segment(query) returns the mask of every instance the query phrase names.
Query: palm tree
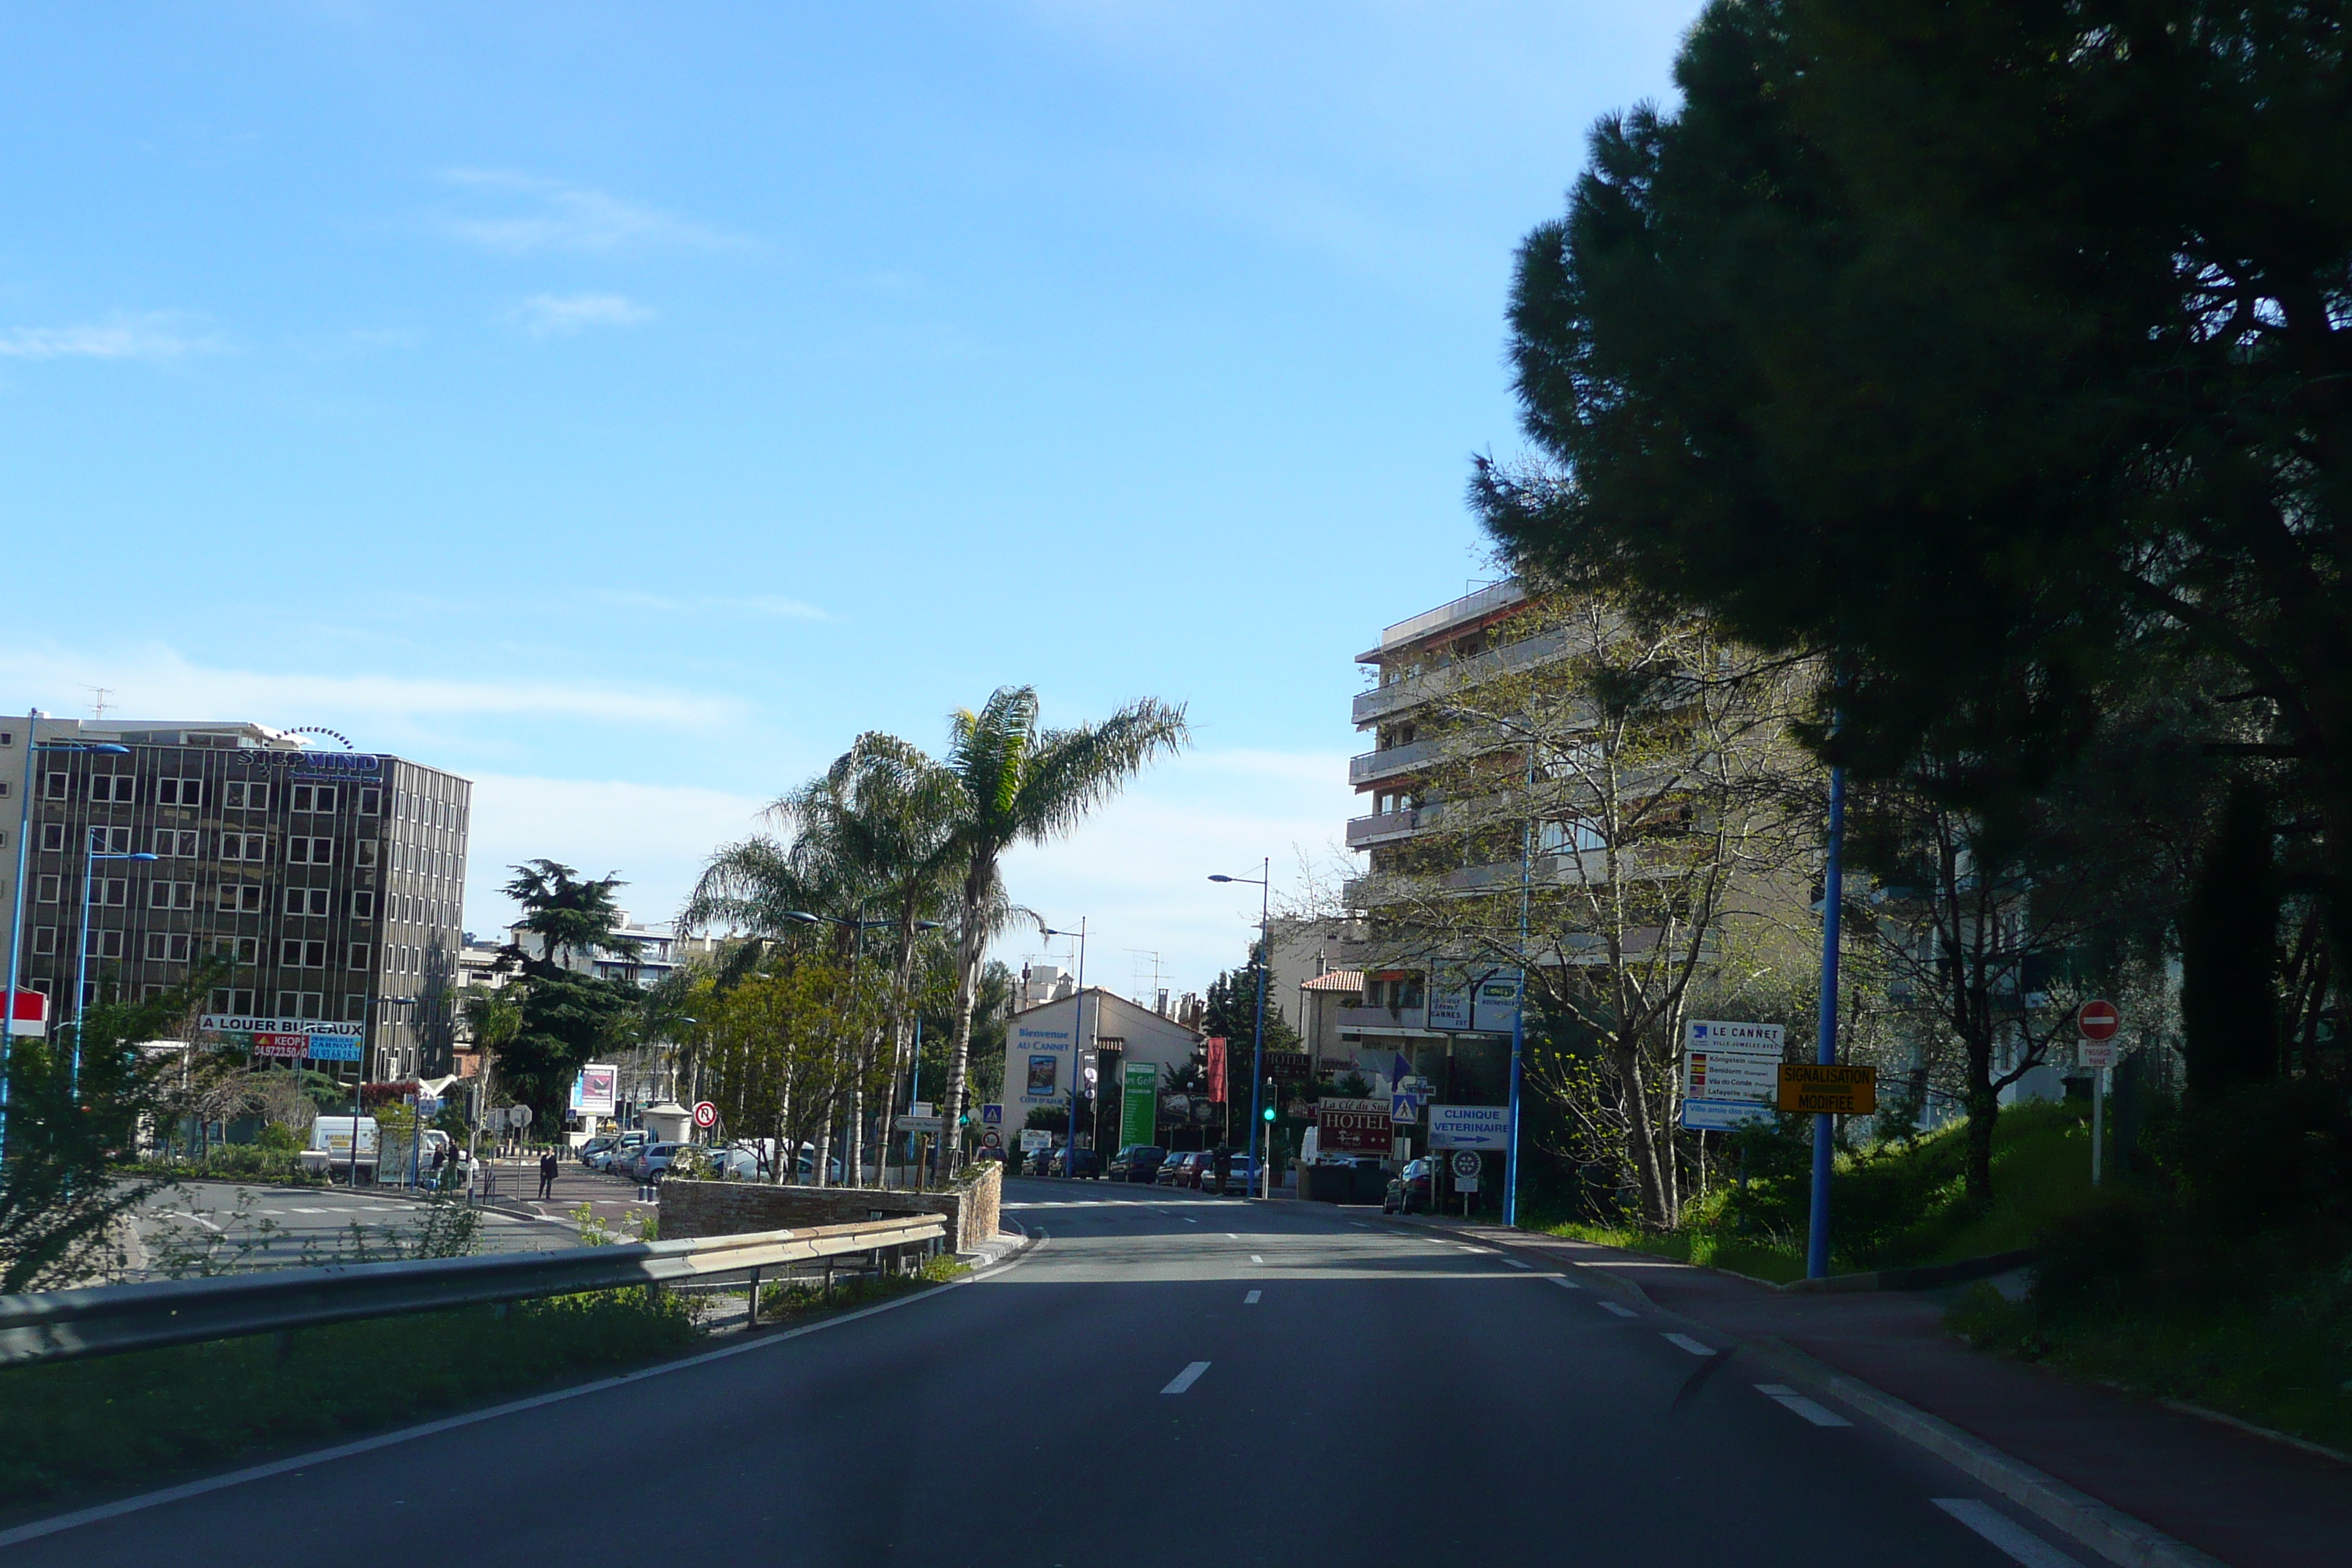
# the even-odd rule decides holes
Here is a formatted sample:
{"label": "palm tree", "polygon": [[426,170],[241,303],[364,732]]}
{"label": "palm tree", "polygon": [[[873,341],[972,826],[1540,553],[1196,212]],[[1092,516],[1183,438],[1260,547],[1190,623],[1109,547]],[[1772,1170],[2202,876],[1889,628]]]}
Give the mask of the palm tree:
{"label": "palm tree", "polygon": [[[1040,730],[1034,687],[1000,687],[979,711],[961,710],[951,716],[951,740],[945,767],[953,783],[940,861],[960,873],[957,980],[947,1084],[940,1105],[944,1140],[956,1140],[965,1097],[975,994],[990,931],[989,912],[1003,902],[999,860],[1016,842],[1043,843],[1066,835],[1097,805],[1108,801],[1159,752],[1179,750],[1189,738],[1183,710],[1148,698],[1130,703],[1100,723],[1063,730]],[[960,1154],[960,1141],[943,1144]]]}

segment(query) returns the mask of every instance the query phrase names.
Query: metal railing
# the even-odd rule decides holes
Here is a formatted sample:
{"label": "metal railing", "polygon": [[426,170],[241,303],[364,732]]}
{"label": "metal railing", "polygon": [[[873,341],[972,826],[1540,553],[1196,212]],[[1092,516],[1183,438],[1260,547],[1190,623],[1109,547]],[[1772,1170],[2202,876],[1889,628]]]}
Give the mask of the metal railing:
{"label": "metal railing", "polygon": [[946,1237],[945,1215],[911,1215],[845,1225],[529,1253],[281,1269],[261,1273],[0,1296],[0,1366],[83,1358],[373,1318],[620,1288],[705,1280],[730,1275],[751,1275],[755,1298],[760,1272],[797,1263],[927,1246]]}

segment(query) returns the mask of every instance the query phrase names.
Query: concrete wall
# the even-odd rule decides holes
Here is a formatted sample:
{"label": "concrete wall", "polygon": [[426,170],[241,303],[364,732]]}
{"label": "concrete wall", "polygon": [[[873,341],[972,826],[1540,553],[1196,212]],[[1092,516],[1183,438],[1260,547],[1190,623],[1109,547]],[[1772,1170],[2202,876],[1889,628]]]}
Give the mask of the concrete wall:
{"label": "concrete wall", "polygon": [[835,1188],[747,1182],[712,1182],[673,1178],[663,1181],[658,1213],[658,1237],[664,1240],[856,1223],[877,1217],[936,1214],[948,1216],[950,1248],[961,1253],[997,1235],[1001,1214],[1001,1169],[991,1164],[970,1184],[944,1192]]}

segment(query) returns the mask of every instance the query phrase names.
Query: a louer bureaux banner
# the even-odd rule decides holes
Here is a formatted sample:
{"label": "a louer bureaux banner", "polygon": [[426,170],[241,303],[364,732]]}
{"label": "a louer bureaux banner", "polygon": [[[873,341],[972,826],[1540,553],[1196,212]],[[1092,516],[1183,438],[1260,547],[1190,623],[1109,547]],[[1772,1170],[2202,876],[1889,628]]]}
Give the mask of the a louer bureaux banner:
{"label": "a louer bureaux banner", "polygon": [[362,1026],[358,1024],[224,1015],[201,1015],[197,1030],[204,1042],[245,1050],[261,1058],[352,1061],[361,1060]]}

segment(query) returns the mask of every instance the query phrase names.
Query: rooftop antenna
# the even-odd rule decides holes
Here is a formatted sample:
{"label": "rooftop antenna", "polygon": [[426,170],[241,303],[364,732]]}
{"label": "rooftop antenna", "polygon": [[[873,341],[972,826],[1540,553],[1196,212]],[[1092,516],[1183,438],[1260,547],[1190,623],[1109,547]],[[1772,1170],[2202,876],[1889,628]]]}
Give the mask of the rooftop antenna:
{"label": "rooftop antenna", "polygon": [[93,720],[102,720],[110,703],[107,700],[112,694],[111,689],[100,686],[86,686],[85,689],[93,694],[90,705]]}
{"label": "rooftop antenna", "polygon": [[1162,968],[1161,956],[1156,950],[1128,949],[1127,952],[1135,956],[1134,977],[1139,981],[1146,966],[1144,960],[1148,960],[1151,976],[1150,985],[1140,994],[1146,1006],[1150,1005],[1150,999],[1156,996],[1160,989],[1160,978]]}

